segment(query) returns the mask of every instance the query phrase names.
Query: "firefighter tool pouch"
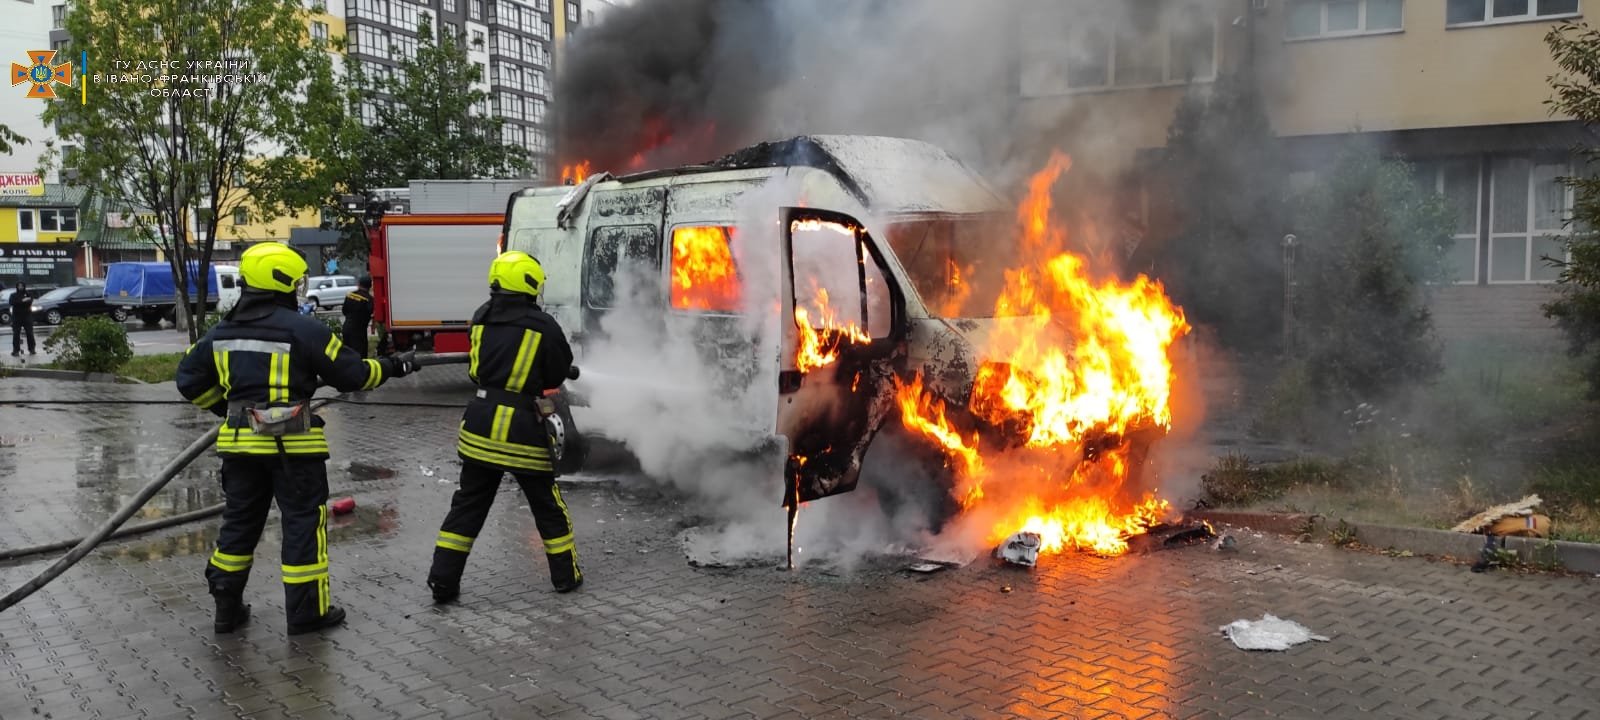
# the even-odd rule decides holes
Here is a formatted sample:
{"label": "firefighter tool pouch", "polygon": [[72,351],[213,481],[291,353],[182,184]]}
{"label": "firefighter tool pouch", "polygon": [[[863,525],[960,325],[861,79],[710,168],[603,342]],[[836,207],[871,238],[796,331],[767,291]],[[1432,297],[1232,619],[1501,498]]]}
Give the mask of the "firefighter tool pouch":
{"label": "firefighter tool pouch", "polygon": [[253,433],[264,436],[281,437],[286,435],[309,432],[311,428],[311,413],[307,403],[302,402],[288,405],[272,404],[261,406],[246,403],[237,408],[237,415],[230,407],[230,425],[238,427],[247,423]]}

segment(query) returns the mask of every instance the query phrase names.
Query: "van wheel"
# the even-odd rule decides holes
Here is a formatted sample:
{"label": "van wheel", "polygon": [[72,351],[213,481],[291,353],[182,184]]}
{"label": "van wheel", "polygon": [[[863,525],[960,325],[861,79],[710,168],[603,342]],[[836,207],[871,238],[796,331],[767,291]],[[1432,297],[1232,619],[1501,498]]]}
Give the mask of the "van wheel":
{"label": "van wheel", "polygon": [[140,318],[145,325],[150,326],[158,326],[162,319],[163,313],[158,310],[146,310],[141,312]]}

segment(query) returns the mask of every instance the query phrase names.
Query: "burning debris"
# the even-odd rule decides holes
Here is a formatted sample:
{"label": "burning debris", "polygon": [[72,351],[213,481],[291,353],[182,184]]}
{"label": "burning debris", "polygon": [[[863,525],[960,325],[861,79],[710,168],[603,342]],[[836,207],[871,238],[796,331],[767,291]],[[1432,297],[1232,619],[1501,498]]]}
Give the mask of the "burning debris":
{"label": "burning debris", "polygon": [[[1129,482],[1142,464],[1148,443],[1170,428],[1173,373],[1167,349],[1189,329],[1183,315],[1164,294],[1160,284],[1141,275],[1129,284],[1091,274],[1089,260],[1068,250],[1066,230],[1051,217],[1050,189],[1071,163],[1059,152],[1030,182],[1028,195],[1018,212],[1023,264],[1005,273],[1005,287],[994,307],[994,317],[1002,318],[979,351],[982,363],[964,408],[970,429],[959,428],[956,410],[925,388],[920,374],[897,388],[903,424],[943,449],[956,476],[964,522],[983,524],[988,541],[1038,537],[1038,552],[1049,554],[1075,548],[1113,557],[1128,551],[1128,539],[1158,527],[1170,512],[1170,504]],[[999,553],[1017,554],[1008,540]]]}

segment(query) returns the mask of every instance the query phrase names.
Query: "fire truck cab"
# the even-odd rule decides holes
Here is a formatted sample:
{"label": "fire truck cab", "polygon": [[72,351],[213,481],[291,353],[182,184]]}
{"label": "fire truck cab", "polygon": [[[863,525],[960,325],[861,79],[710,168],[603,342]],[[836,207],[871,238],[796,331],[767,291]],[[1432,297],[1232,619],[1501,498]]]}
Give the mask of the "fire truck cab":
{"label": "fire truck cab", "polygon": [[[607,317],[625,305],[654,311],[661,325],[696,338],[707,363],[724,367],[728,386],[759,383],[775,396],[759,430],[781,448],[786,506],[854,489],[868,444],[895,410],[895,384],[920,372],[932,390],[963,405],[978,369],[974,352],[993,319],[994,296],[971,296],[976,283],[952,276],[958,267],[980,276],[1002,274],[1008,259],[986,231],[1011,220],[1009,205],[982,178],[938,147],[910,139],[859,136],[805,136],[745,148],[712,163],[615,177],[601,172],[574,186],[525,189],[513,195],[505,216],[504,244],[537,257],[546,269],[545,307],[568,330],[586,374],[604,359],[584,360],[584,352],[605,341]],[[706,287],[719,274],[693,265],[709,258],[737,259],[737,289]],[[772,346],[751,343],[767,319]],[[849,342],[838,341],[842,331],[855,334]]]}

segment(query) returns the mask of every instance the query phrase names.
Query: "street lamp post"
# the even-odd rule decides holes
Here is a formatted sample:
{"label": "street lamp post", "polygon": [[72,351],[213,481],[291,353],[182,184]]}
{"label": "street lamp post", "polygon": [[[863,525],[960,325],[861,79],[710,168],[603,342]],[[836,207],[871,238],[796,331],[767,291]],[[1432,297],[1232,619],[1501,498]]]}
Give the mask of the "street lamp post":
{"label": "street lamp post", "polygon": [[1282,243],[1284,284],[1283,337],[1284,354],[1292,354],[1294,350],[1294,336],[1293,332],[1294,318],[1294,301],[1297,284],[1295,273],[1296,246],[1297,238],[1295,234],[1285,234]]}

